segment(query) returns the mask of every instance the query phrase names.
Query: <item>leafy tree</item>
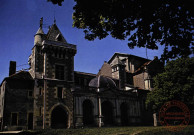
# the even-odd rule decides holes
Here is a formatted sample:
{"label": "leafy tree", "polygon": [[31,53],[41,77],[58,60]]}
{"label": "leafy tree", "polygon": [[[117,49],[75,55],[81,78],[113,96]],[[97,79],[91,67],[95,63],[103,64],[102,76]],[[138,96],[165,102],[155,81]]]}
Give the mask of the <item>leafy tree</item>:
{"label": "leafy tree", "polygon": [[168,62],[164,69],[164,72],[157,75],[154,79],[154,90],[149,93],[147,97],[146,104],[149,106],[154,107],[151,109],[155,110],[158,110],[165,102],[173,100],[178,100],[183,102],[189,106],[190,110],[194,104],[194,58],[179,58],[179,59]]}
{"label": "leafy tree", "polygon": [[[129,48],[140,47],[145,47],[149,49],[158,49],[159,44],[165,47],[161,58],[164,60],[168,60],[169,58],[186,57],[193,53],[194,53],[193,36],[193,26],[192,22],[193,16],[193,0],[74,0],[76,4],[73,9],[74,9],[73,18],[73,26],[83,30],[85,34],[85,38],[89,40],[93,40],[97,38],[102,39],[109,35],[110,35],[114,38],[122,40],[128,40],[128,44]],[[62,0],[48,0],[56,4],[61,5]]]}

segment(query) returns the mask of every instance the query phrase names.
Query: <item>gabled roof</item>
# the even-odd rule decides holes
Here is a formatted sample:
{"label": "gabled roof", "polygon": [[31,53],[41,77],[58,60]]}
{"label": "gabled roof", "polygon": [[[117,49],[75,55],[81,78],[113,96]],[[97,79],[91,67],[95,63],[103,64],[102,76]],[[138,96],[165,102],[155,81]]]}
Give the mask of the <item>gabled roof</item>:
{"label": "gabled roof", "polygon": [[34,80],[31,75],[28,71],[20,71],[8,77],[4,78],[5,79],[1,82],[0,86],[1,88],[2,83],[6,80],[22,80],[33,81]]}
{"label": "gabled roof", "polygon": [[90,76],[96,76],[96,74],[83,72],[78,71],[74,71],[75,74],[78,74]]}
{"label": "gabled roof", "polygon": [[141,67],[139,67],[135,72],[136,74],[139,70],[140,71],[145,67],[149,65],[155,61],[156,60],[158,60],[157,56],[155,59],[154,57],[154,59],[144,63]]}
{"label": "gabled roof", "polygon": [[114,53],[114,54],[110,59],[108,62],[110,64],[114,58],[118,56],[127,57],[135,57],[135,58],[144,60],[149,61],[147,60],[151,61],[148,59],[137,56],[129,54],[121,53],[118,52]]}
{"label": "gabled roof", "polygon": [[9,79],[13,79],[26,80],[33,80],[33,79],[29,72],[27,71],[20,71],[6,78]]}
{"label": "gabled roof", "polygon": [[56,24],[53,24],[49,30],[47,34],[47,40],[57,41],[65,43],[67,43],[67,42],[60,31]]}

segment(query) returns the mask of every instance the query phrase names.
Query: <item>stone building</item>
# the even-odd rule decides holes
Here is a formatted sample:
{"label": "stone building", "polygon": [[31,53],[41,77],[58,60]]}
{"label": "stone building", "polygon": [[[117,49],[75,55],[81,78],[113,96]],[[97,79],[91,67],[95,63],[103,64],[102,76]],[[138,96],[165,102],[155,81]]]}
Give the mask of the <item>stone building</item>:
{"label": "stone building", "polygon": [[147,125],[152,123],[152,116],[150,112],[145,109],[145,101],[147,93],[152,89],[152,79],[154,75],[160,71],[161,66],[157,65],[161,63],[157,59],[151,60],[128,54],[115,53],[108,62],[104,62],[101,68],[97,74],[86,73],[82,72],[74,71],[74,57],[76,54],[76,45],[69,44],[63,36],[55,22],[48,30],[47,34],[43,33],[42,24],[43,20],[41,19],[39,28],[34,37],[34,45],[29,60],[30,67],[28,71],[16,71],[16,62],[10,62],[10,74],[2,82],[0,86],[1,90],[0,95],[0,109],[1,129],[6,127],[10,130],[23,129],[61,128],[96,126],[119,126],[142,125]]}

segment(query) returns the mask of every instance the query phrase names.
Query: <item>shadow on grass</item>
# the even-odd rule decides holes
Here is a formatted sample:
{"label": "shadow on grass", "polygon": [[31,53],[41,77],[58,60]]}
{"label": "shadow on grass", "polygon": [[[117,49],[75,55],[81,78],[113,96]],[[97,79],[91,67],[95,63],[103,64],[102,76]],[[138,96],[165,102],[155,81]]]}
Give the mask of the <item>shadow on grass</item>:
{"label": "shadow on grass", "polygon": [[[169,131],[164,127],[111,127],[93,128],[73,129],[52,129],[42,130],[24,131],[14,135],[194,135],[194,125],[186,127],[184,130],[177,132],[173,132]],[[3,134],[6,135],[12,135],[14,134]],[[0,134],[1,135],[1,132]]]}

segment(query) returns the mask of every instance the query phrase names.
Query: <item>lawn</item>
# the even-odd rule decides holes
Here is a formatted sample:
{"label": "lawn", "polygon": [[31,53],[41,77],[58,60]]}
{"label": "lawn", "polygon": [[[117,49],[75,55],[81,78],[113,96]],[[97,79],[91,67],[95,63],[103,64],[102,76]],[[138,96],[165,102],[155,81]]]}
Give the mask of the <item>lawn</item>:
{"label": "lawn", "polygon": [[35,131],[25,131],[17,135],[194,135],[194,125],[190,126],[189,126],[182,130],[178,132],[175,132],[169,131],[164,127],[122,127],[98,128],[92,128],[74,129],[55,129],[57,130],[52,129]]}

